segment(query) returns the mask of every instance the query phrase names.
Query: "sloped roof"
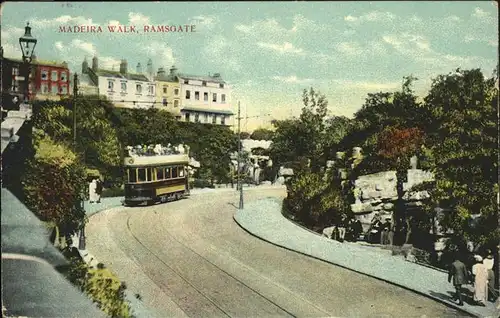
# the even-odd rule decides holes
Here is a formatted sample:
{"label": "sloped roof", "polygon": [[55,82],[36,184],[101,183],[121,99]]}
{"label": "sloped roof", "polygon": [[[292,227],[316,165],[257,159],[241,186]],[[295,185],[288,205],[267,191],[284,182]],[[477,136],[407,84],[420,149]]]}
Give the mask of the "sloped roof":
{"label": "sloped roof", "polygon": [[149,81],[147,77],[145,75],[141,74],[133,73],[129,73],[123,74],[118,71],[114,71],[101,69],[98,69],[97,72],[93,72],[98,76],[108,77],[115,78],[126,79],[130,80],[143,81],[147,82]]}
{"label": "sloped roof", "polygon": [[174,75],[169,74],[167,75],[162,75],[158,76],[157,74],[154,79],[158,81],[173,82],[178,82],[179,80],[179,78],[178,77]]}

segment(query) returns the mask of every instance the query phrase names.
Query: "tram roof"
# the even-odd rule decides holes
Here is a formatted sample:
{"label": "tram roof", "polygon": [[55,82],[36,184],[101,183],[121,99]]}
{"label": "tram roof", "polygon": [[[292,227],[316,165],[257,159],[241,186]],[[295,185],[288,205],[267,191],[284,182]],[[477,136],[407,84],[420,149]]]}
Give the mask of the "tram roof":
{"label": "tram roof", "polygon": [[148,166],[156,166],[178,164],[189,164],[189,156],[186,154],[173,154],[169,155],[144,156],[125,157],[124,162],[125,166],[133,167]]}

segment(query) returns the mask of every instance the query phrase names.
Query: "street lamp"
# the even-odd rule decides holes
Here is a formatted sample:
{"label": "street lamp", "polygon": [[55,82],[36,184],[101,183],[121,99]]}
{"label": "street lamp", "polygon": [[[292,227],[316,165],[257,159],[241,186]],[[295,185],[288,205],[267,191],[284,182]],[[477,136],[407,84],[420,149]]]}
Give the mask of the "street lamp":
{"label": "street lamp", "polygon": [[37,39],[31,35],[31,28],[28,22],[25,28],[25,34],[19,38],[19,42],[21,49],[23,62],[26,69],[26,75],[25,82],[26,80],[25,93],[24,97],[26,103],[29,97],[29,84],[30,68],[30,64],[32,60],[35,47],[37,43]]}

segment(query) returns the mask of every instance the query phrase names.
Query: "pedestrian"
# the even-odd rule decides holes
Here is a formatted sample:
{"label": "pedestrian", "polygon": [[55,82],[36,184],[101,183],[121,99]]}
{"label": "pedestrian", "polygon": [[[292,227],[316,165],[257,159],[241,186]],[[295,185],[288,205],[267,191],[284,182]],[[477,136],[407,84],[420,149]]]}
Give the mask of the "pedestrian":
{"label": "pedestrian", "polygon": [[97,186],[95,178],[94,180],[93,178],[89,185],[89,200],[91,204],[95,202],[96,202],[97,198],[96,197],[96,188]]}
{"label": "pedestrian", "polygon": [[101,202],[101,196],[103,188],[103,186],[101,181],[98,177],[98,179],[96,179],[96,202],[99,203]]}
{"label": "pedestrian", "polygon": [[353,225],[354,241],[356,241],[358,240],[360,236],[363,231],[363,228],[360,220],[358,218],[354,223]]}
{"label": "pedestrian", "polygon": [[339,241],[342,242],[344,241],[345,237],[346,228],[345,227],[346,220],[343,216],[340,222],[340,223],[337,228],[338,229],[338,233]]}
{"label": "pedestrian", "polygon": [[496,295],[495,286],[495,276],[493,268],[494,266],[494,261],[493,256],[491,250],[487,250],[487,255],[483,262],[488,272],[488,300],[491,302],[495,302]]}
{"label": "pedestrian", "polygon": [[448,276],[448,282],[451,283],[453,278],[453,284],[455,288],[455,294],[453,300],[456,301],[458,300],[458,305],[463,307],[462,289],[462,285],[467,284],[468,280],[467,270],[465,264],[461,260],[457,253],[455,256],[455,261],[451,265],[449,269]]}
{"label": "pedestrian", "polygon": [[388,220],[387,218],[383,224],[382,224],[381,228],[380,239],[380,243],[383,245],[387,245],[388,243],[388,237],[390,226],[389,218]]}
{"label": "pedestrian", "polygon": [[394,227],[392,223],[390,222],[388,222],[389,231],[388,234],[388,243],[391,247],[393,245],[394,237]]}
{"label": "pedestrian", "polygon": [[485,306],[486,301],[488,293],[488,272],[487,268],[483,263],[483,258],[477,254],[475,257],[476,264],[472,268],[472,273],[474,276],[474,299],[480,306]]}

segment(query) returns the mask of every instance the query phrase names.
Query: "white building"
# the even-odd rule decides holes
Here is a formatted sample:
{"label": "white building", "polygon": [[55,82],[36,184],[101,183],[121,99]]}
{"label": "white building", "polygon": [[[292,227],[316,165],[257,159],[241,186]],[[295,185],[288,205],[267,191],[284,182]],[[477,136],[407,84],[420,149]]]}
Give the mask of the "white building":
{"label": "white building", "polygon": [[[128,65],[126,60],[122,60],[120,64],[120,71],[103,70],[98,68],[98,60],[95,56],[92,61],[92,67],[88,67],[85,60],[82,65],[82,79],[86,81],[88,78],[92,84],[85,82],[88,87],[93,85],[97,87],[98,94],[106,96],[108,100],[112,101],[114,105],[118,107],[135,108],[146,108],[153,107],[155,103],[155,84],[152,78],[152,71],[147,75],[142,74],[139,63],[136,73],[129,72]],[[151,68],[151,61],[149,61],[148,68]],[[92,91],[87,87],[85,87],[86,91]]]}
{"label": "white building", "polygon": [[[231,95],[230,87],[221,77],[219,73],[209,76],[199,76],[180,73],[176,75],[179,81],[181,89],[181,117],[183,121],[204,123],[226,125],[233,125],[234,119],[234,114],[232,110]],[[174,67],[171,71],[175,71]]]}

